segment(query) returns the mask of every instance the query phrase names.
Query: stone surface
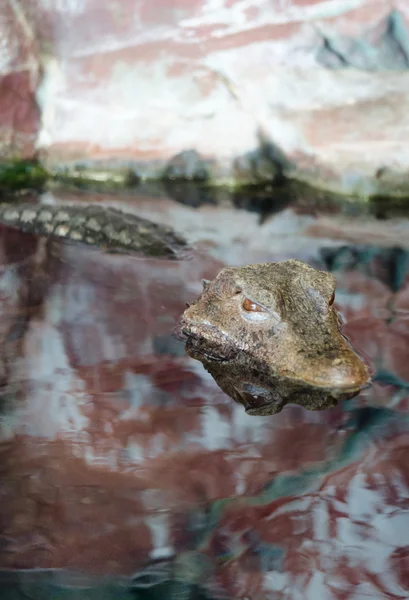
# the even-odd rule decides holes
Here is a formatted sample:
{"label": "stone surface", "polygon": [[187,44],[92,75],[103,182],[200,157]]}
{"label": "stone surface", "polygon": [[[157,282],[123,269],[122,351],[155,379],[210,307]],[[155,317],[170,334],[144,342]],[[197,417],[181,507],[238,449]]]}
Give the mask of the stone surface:
{"label": "stone surface", "polygon": [[[116,169],[125,162],[144,176],[175,175],[209,177],[218,181],[273,179],[278,171],[327,189],[364,194],[409,194],[408,114],[405,108],[409,100],[409,10],[406,0],[301,1],[255,0],[198,0],[194,2],[158,0],[153,11],[150,0],[101,3],[96,0],[63,0],[54,4],[46,0],[7,0],[0,9],[0,30],[5,41],[0,73],[13,73],[13,78],[3,81],[4,98],[18,96],[4,124],[8,150],[24,155],[34,150],[25,137],[34,133],[36,121],[32,95],[37,83],[27,62],[40,53],[43,78],[38,94],[42,123],[36,143],[49,167],[87,161]],[[194,169],[188,153],[198,152],[199,162]],[[10,133],[11,114],[16,119],[15,131]]]}
{"label": "stone surface", "polygon": [[0,55],[0,158],[30,158],[34,155],[40,117],[40,112],[37,106],[35,95],[36,89],[39,82],[39,64],[36,38],[30,23],[26,18],[19,2],[7,2],[2,3],[0,10],[0,36],[1,40]]}

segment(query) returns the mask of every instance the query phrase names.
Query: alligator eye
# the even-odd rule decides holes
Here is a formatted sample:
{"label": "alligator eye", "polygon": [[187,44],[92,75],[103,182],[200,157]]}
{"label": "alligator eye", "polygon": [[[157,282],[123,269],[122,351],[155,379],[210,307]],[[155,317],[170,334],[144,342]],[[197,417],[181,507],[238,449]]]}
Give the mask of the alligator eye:
{"label": "alligator eye", "polygon": [[332,306],[334,302],[335,298],[335,293],[334,291],[329,301],[329,306]]}
{"label": "alligator eye", "polygon": [[245,298],[243,301],[242,306],[245,311],[250,312],[267,312],[265,309],[258,304],[254,302],[248,298]]}

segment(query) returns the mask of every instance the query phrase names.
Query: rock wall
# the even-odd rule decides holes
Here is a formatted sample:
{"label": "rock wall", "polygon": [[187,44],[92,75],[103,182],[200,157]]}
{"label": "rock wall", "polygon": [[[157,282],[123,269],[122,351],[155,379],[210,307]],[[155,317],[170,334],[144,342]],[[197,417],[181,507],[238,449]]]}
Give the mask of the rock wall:
{"label": "rock wall", "polygon": [[329,190],[360,194],[409,194],[409,113],[409,4],[404,0],[160,0],[117,0],[102,2],[98,0],[5,0],[0,7],[0,140],[3,157],[28,157],[36,151],[49,168],[75,164],[98,164],[110,169],[129,164],[140,176],[159,177],[166,173],[174,177],[207,178],[218,183],[269,181],[280,173]]}

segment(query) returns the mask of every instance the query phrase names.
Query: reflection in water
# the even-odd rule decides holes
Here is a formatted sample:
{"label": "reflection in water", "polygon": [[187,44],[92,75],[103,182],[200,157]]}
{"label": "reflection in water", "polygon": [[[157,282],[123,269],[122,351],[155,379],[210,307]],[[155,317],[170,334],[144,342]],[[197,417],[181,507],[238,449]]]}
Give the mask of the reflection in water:
{"label": "reflection in water", "polygon": [[[0,562],[3,599],[29,598],[170,599],[217,598],[263,600],[408,598],[409,456],[409,381],[407,368],[409,283],[405,251],[333,242],[315,237],[307,259],[314,267],[331,269],[337,279],[337,307],[346,321],[345,331],[356,348],[365,355],[377,371],[377,381],[355,399],[327,411],[313,413],[291,405],[273,417],[249,417],[218,388],[199,363],[189,358],[171,333],[186,304],[200,293],[202,278],[213,279],[223,263],[201,252],[179,261],[110,255],[96,249],[56,242],[52,243],[4,228],[0,238],[0,374],[2,389],[0,512]],[[293,239],[275,255],[263,228],[282,227],[283,215],[258,226],[266,247],[247,250],[246,263],[292,257]],[[304,221],[287,211],[284,221],[302,229]],[[220,257],[222,245],[212,253]]]}

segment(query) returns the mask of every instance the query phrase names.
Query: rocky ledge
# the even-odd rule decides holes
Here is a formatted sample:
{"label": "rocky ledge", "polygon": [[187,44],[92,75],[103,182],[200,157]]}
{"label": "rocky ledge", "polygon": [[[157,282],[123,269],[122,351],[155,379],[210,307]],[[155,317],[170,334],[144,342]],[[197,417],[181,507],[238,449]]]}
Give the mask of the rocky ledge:
{"label": "rocky ledge", "polygon": [[9,0],[0,7],[0,34],[3,41],[0,64],[1,156],[12,159],[30,159],[36,154],[48,171],[61,177],[99,177],[121,182],[123,178],[205,180],[213,186],[271,182],[284,176],[326,190],[357,196],[409,196],[408,100],[409,88],[409,9],[406,0],[366,0],[291,0],[279,3],[266,0],[176,0],[158,0],[153,10],[150,0],[102,3],[97,0],[62,0],[56,4],[41,0],[34,4],[29,0]]}

